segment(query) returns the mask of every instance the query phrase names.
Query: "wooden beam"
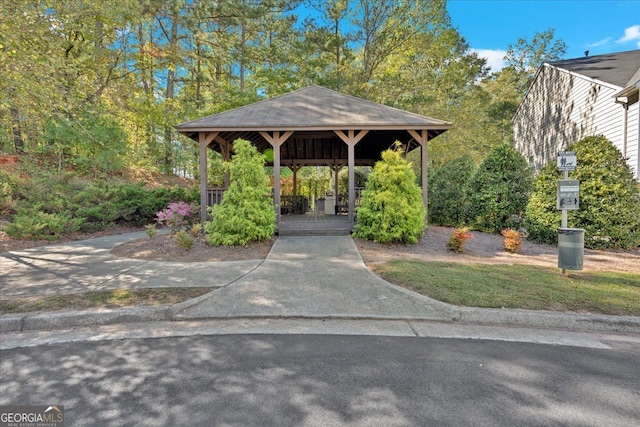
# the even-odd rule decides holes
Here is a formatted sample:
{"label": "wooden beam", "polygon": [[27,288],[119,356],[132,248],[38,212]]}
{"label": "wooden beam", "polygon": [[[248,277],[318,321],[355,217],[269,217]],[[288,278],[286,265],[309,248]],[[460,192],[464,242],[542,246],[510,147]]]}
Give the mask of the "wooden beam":
{"label": "wooden beam", "polygon": [[334,130],[337,136],[347,144],[348,148],[348,175],[349,187],[348,191],[349,207],[349,221],[354,222],[355,206],[355,146],[368,132],[368,130],[360,130],[357,135],[354,130],[348,130],[346,135],[342,130]]}
{"label": "wooden beam", "polygon": [[338,192],[339,188],[339,172],[342,168],[344,166],[340,165],[335,165],[330,168],[334,171],[334,193],[337,201]]}
{"label": "wooden beam", "polygon": [[425,221],[428,222],[428,155],[427,151],[428,141],[428,130],[423,130],[419,133],[414,130],[408,130],[411,136],[420,144],[421,148],[421,184],[422,188],[423,202],[425,209],[426,214]]}
{"label": "wooden beam", "polygon": [[205,132],[199,132],[199,160],[200,182],[200,186],[201,222],[204,223],[207,219],[207,181],[208,175],[207,168],[208,162],[207,149],[209,145],[218,134],[218,132],[213,132],[209,133]]}
{"label": "wooden beam", "polygon": [[272,135],[264,131],[260,131],[260,134],[272,145],[274,152],[274,159],[273,163],[274,175],[274,205],[276,212],[276,221],[279,225],[281,218],[281,205],[280,182],[280,147],[293,133],[293,131],[286,131],[281,136],[280,131],[274,131]]}
{"label": "wooden beam", "polygon": [[[227,162],[231,160],[231,152],[233,149],[233,144],[229,142],[220,136],[216,136],[214,139],[214,142],[218,143],[223,160]],[[224,187],[228,188],[230,184],[230,174],[228,170],[224,172]]]}

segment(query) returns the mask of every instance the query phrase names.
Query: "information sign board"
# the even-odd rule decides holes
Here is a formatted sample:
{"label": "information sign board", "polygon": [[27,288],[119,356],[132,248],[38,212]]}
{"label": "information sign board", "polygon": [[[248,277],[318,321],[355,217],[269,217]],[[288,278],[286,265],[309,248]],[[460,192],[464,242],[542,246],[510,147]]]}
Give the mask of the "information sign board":
{"label": "information sign board", "polygon": [[570,171],[575,170],[577,163],[577,157],[575,151],[562,151],[558,152],[557,161],[557,168],[561,171]]}
{"label": "information sign board", "polygon": [[579,210],[579,188],[580,182],[577,180],[558,180],[557,195],[557,210]]}

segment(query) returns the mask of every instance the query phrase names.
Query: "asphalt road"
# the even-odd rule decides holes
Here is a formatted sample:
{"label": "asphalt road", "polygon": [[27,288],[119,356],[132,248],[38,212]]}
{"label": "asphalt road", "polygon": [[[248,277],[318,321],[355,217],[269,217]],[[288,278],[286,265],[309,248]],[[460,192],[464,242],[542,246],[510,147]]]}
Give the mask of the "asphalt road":
{"label": "asphalt road", "polygon": [[220,335],[64,343],[12,349],[0,351],[0,404],[64,405],[67,426],[463,426],[592,425],[625,426],[640,425],[640,353],[636,348],[598,349],[496,341],[431,338],[327,335]]}

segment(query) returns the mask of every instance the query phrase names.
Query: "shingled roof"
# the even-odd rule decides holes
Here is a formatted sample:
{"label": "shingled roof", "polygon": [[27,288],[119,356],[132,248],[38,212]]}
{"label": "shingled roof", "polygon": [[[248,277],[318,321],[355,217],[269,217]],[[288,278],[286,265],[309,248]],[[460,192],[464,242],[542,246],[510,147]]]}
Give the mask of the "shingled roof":
{"label": "shingled roof", "polygon": [[[251,141],[261,152],[272,147],[261,132],[293,132],[281,147],[282,165],[303,165],[324,164],[343,165],[347,163],[347,147],[334,131],[368,131],[356,147],[356,165],[371,165],[380,158],[381,152],[389,148],[398,140],[406,145],[407,152],[421,145],[411,136],[410,131],[427,131],[429,141],[449,129],[452,123],[423,116],[383,105],[318,86],[314,85],[289,93],[224,112],[177,125],[175,130],[198,142],[200,133],[217,133],[217,141],[222,140],[228,144],[240,138]],[[222,146],[213,142],[209,147],[219,152]]]}
{"label": "shingled roof", "polygon": [[431,129],[443,132],[450,127],[449,123],[383,105],[328,89],[317,85],[313,85],[289,93],[224,112],[177,125],[176,129],[182,133],[188,134],[193,131],[207,130],[211,131],[238,130],[298,130],[371,129]]}
{"label": "shingled roof", "polygon": [[608,83],[622,88],[634,85],[640,78],[640,50],[622,52],[606,54],[552,62],[549,65],[566,70]]}

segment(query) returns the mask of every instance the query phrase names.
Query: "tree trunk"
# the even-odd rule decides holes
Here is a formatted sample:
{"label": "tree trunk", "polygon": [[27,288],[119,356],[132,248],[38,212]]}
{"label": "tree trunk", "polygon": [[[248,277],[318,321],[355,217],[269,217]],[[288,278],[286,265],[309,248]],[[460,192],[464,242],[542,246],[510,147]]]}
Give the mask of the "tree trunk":
{"label": "tree trunk", "polygon": [[[171,118],[173,110],[172,104],[175,94],[175,77],[176,79],[175,67],[169,67],[167,75],[167,79],[165,95],[166,109],[165,108],[167,120]],[[173,130],[171,126],[167,124],[165,127],[165,142],[163,164],[165,171],[169,173],[172,172],[173,160]],[[176,18],[172,19],[169,44],[170,43],[172,55],[174,53],[177,47],[178,37],[178,23]]]}
{"label": "tree trunk", "polygon": [[24,141],[22,136],[22,132],[20,124],[19,111],[15,108],[10,108],[10,112],[12,124],[13,137],[15,153],[20,154],[24,154]]}

